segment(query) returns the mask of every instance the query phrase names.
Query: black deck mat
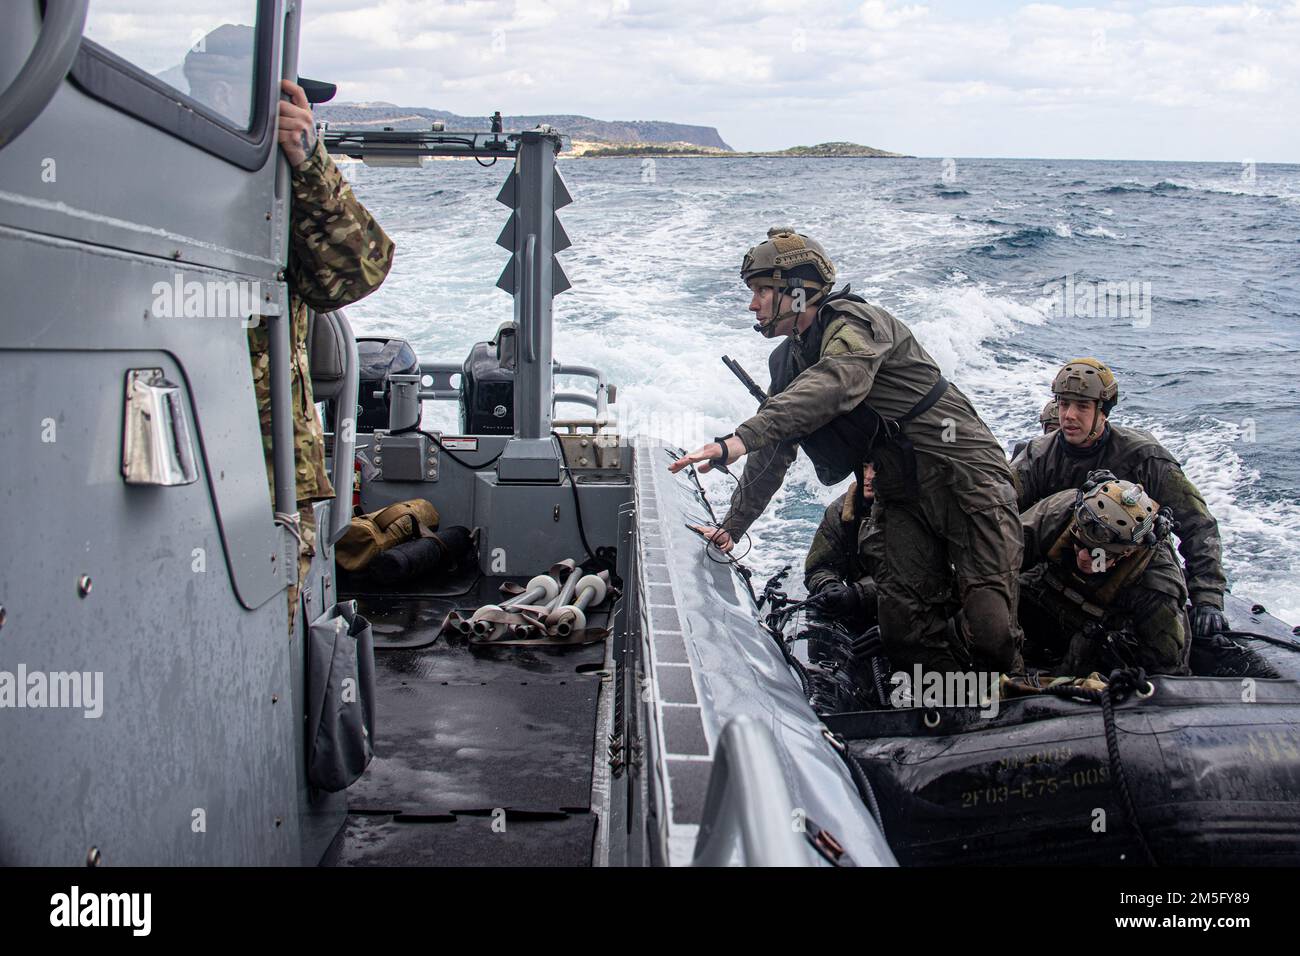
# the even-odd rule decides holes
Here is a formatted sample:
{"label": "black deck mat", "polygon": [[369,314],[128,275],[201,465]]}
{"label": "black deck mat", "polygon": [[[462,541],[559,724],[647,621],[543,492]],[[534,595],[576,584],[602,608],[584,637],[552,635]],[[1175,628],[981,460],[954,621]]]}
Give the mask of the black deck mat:
{"label": "black deck mat", "polygon": [[492,817],[462,817],[440,822],[404,822],[389,816],[349,816],[341,833],[322,860],[324,866],[590,866],[597,820],[592,814],[579,814],[557,819],[519,820],[507,815],[494,832]]}
{"label": "black deck mat", "polygon": [[440,637],[425,646],[401,646],[406,626],[430,638],[453,602],[445,599],[420,599],[358,598],[360,612],[377,625],[377,635],[400,646],[376,651],[377,710],[374,760],[363,777],[348,789],[348,805],[353,812],[434,814],[502,808],[531,811],[584,810],[589,807],[598,693],[605,653],[604,642],[582,647],[536,648],[471,648],[463,639]]}

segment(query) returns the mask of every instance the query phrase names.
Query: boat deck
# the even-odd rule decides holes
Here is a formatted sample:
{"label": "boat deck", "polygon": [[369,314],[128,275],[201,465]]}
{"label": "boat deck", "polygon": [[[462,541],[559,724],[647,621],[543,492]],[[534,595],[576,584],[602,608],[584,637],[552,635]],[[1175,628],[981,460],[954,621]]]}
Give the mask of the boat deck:
{"label": "boat deck", "polygon": [[[374,627],[377,705],[374,759],[362,778],[349,788],[347,821],[322,860],[323,865],[590,865],[599,823],[593,799],[593,772],[601,685],[606,675],[607,641],[585,646],[480,648],[439,633],[448,611],[498,600],[501,577],[464,582],[469,592],[458,596],[349,594]],[[592,612],[592,626],[605,626],[604,613]]]}

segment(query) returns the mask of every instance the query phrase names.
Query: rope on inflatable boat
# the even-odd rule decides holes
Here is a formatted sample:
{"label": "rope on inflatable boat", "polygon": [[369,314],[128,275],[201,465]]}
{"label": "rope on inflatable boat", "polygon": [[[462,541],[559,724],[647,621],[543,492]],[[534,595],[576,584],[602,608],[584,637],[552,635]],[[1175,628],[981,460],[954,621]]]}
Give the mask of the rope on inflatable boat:
{"label": "rope on inflatable boat", "polygon": [[1159,866],[1144,833],[1130,789],[1125,768],[1120,755],[1117,729],[1114,718],[1113,706],[1134,693],[1147,698],[1155,691],[1142,668],[1116,669],[1109,677],[1106,690],[1100,690],[1068,685],[1042,688],[1042,693],[1076,699],[1082,698],[1100,705],[1112,778],[1122,806],[1138,844],[1148,865]]}

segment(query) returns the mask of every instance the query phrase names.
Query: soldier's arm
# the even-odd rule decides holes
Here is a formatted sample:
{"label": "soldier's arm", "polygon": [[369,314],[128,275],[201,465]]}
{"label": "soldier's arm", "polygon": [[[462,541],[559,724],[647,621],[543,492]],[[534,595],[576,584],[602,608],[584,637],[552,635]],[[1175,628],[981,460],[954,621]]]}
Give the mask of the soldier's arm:
{"label": "soldier's arm", "polygon": [[1024,547],[1021,570],[1027,570],[1045,560],[1049,552],[1069,523],[1074,495],[1073,490],[1055,494],[1037,502],[1020,515]]}
{"label": "soldier's arm", "polygon": [[1037,503],[1042,498],[1041,484],[1036,473],[1035,459],[1030,456],[1035,444],[1031,441],[1012,461],[1010,465],[1013,486],[1018,500],[1018,510],[1023,511]]}
{"label": "soldier's arm", "polygon": [[736,428],[736,432],[750,452],[776,442],[795,440],[806,436],[835,419],[853,410],[866,398],[888,353],[887,346],[872,342],[861,350],[850,351],[838,338],[830,342],[826,351],[818,361],[799,375],[787,389],[769,399],[755,415]]}
{"label": "soldier's arm", "polygon": [[781,485],[788,470],[797,455],[797,446],[792,443],[781,442],[763,448],[747,457],[737,488],[733,494],[728,511],[721,524],[734,540],[738,539],[763,512]]}
{"label": "soldier's arm", "polygon": [[1222,565],[1222,551],[1217,522],[1210,512],[1201,494],[1174,460],[1165,458],[1151,458],[1149,462],[1150,475],[1144,485],[1162,507],[1169,507],[1178,526],[1176,532],[1180,542],[1179,549],[1187,569],[1187,582],[1190,599],[1193,604],[1207,604],[1222,610],[1226,579]]}
{"label": "soldier's arm", "polygon": [[288,277],[291,289],[316,311],[328,311],[353,304],[380,286],[391,267],[395,245],[358,199],[319,140],[306,161],[291,170],[292,204]]}
{"label": "soldier's arm", "polygon": [[845,538],[841,516],[842,496],[829,506],[815,534],[805,561],[805,585],[809,594],[813,594],[829,583],[847,580],[849,570],[849,544]]}

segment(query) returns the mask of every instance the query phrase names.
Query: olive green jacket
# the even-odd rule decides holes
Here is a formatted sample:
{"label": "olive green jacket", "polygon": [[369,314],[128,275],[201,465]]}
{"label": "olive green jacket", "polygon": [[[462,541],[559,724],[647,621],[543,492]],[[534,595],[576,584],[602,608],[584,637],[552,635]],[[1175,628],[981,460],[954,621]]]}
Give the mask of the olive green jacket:
{"label": "olive green jacket", "polygon": [[[892,420],[904,415],[926,396],[941,374],[938,366],[904,323],[879,306],[839,298],[824,305],[813,325],[797,339],[793,351],[797,374],[787,389],[769,398],[753,416],[735,429],[749,453],[740,482],[722,526],[735,537],[746,530],[768,505],[797,454],[799,440],[866,401],[881,415]],[[925,413],[903,425],[903,432],[915,447],[921,494],[936,486],[948,486],[968,511],[1013,502],[1006,455],[963,393],[952,385]],[[883,454],[876,457],[875,497],[883,503],[903,497],[904,472],[899,454]]]}
{"label": "olive green jacket", "polygon": [[1187,588],[1194,604],[1207,604],[1222,609],[1226,581],[1222,566],[1221,546],[1217,523],[1199,492],[1183,472],[1176,458],[1147,431],[1107,424],[1101,438],[1083,453],[1070,446],[1059,431],[1036,438],[1012,461],[1012,472],[1020,508],[1023,512],[1051,494],[1080,487],[1091,470],[1108,469],[1118,478],[1139,483],[1161,507],[1169,507],[1177,524],[1176,532],[1187,571]]}
{"label": "olive green jacket", "polygon": [[831,583],[841,581],[855,585],[864,601],[874,602],[876,598],[876,586],[874,580],[874,562],[861,548],[872,525],[869,514],[858,526],[858,535],[854,536],[855,524],[847,492],[838,497],[827,507],[823,518],[815,534],[805,561],[805,586],[810,595]]}

